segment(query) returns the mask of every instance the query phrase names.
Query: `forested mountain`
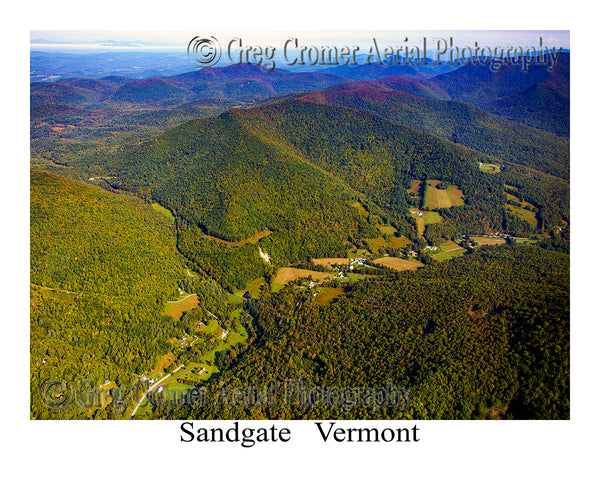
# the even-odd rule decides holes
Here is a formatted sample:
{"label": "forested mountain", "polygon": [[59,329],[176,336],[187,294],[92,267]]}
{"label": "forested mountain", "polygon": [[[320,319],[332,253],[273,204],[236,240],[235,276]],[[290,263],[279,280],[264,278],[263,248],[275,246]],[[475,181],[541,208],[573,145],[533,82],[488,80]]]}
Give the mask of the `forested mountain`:
{"label": "forested mountain", "polygon": [[[157,357],[169,351],[169,339],[176,331],[174,324],[163,321],[162,312],[164,303],[177,289],[178,282],[184,278],[183,259],[176,251],[174,228],[166,219],[137,198],[114,194],[38,170],[31,170],[31,321],[30,325],[31,351],[32,416],[45,419],[49,413],[40,403],[38,388],[46,379],[68,381],[85,378],[99,385],[106,379],[129,385],[138,374],[153,367]],[[73,411],[61,414],[73,415]]]}
{"label": "forested mountain", "polygon": [[[328,73],[342,76],[355,81],[360,81],[381,79],[387,77],[399,76],[417,79],[423,79],[427,78],[456,69],[457,67],[444,63],[437,65],[433,65],[433,60],[428,58],[427,63],[417,64],[414,60],[405,65],[401,64],[405,61],[404,57],[397,57],[384,59],[388,64],[378,64],[378,59],[372,56],[369,64],[338,66],[331,67],[321,70],[324,73]],[[367,58],[366,56],[361,61],[366,62]]]}
{"label": "forested mountain", "polygon": [[514,65],[505,66],[501,72],[494,72],[489,69],[469,65],[454,71],[437,76],[432,81],[443,88],[453,99],[467,102],[479,106],[485,110],[528,125],[550,131],[562,136],[569,136],[570,74],[570,53],[562,52],[558,64],[554,72],[549,72],[546,65],[532,65],[529,72],[524,72],[520,66]]}
{"label": "forested mountain", "polygon": [[[388,121],[381,117],[351,109],[318,105],[311,102],[288,99],[265,106],[228,112],[214,119],[190,122],[169,131],[155,140],[114,154],[105,173],[112,187],[136,192],[169,208],[179,220],[180,246],[202,269],[222,278],[222,268],[215,269],[219,262],[214,254],[197,254],[202,244],[212,244],[199,234],[204,233],[232,242],[241,240],[268,229],[274,233],[260,241],[278,266],[308,257],[337,256],[345,252],[344,242],[362,238],[373,229],[348,203],[358,200],[371,203],[407,233],[412,229],[407,218],[409,205],[406,192],[412,179],[435,178],[455,182],[464,192],[468,203],[461,218],[454,221],[464,229],[481,232],[502,229],[505,202],[502,184],[498,178],[479,171],[479,163],[491,159],[483,154]],[[237,283],[246,281],[259,270],[260,262],[255,249],[246,246],[237,250],[239,255],[252,250],[236,267]],[[249,272],[245,270],[247,263],[254,264]]]}
{"label": "forested mountain", "polygon": [[415,95],[373,87],[369,84],[346,83],[329,89],[299,95],[303,99],[323,104],[343,106],[376,113],[388,119],[424,132],[439,136],[496,157],[501,161],[522,164],[559,177],[568,178],[569,166],[569,141],[561,137],[497,117],[467,103],[419,97],[420,91],[415,91]]}
{"label": "forested mountain", "polygon": [[32,163],[40,165],[64,165],[65,160],[87,155],[90,150],[102,155],[112,148],[152,137],[171,127],[192,119],[214,116],[233,108],[240,108],[274,96],[319,89],[338,84],[348,80],[338,76],[315,72],[293,73],[276,69],[270,72],[257,65],[240,65],[227,67],[198,70],[179,75],[141,80],[112,76],[97,79],[79,78],[67,78],[52,82],[36,82],[31,84],[30,105],[30,119]]}
{"label": "forested mountain", "polygon": [[[393,419],[544,418],[569,418],[569,261],[568,256],[534,247],[508,247],[484,249],[468,256],[442,263],[414,272],[406,272],[356,284],[336,302],[324,307],[313,302],[309,293],[287,289],[261,302],[257,325],[261,332],[260,340],[238,360],[235,366],[207,385],[208,391],[205,403],[198,409],[159,408],[156,413],[167,418],[310,419]],[[326,387],[338,391],[363,386],[385,388],[390,382],[397,387],[412,388],[410,407],[406,412],[394,407],[380,409],[364,406],[354,396],[338,403],[323,401]],[[271,406],[265,403],[264,396],[243,405],[223,401],[223,392],[245,387],[267,393],[271,381],[278,382],[278,396]],[[302,381],[303,396],[285,395],[286,381]]]}
{"label": "forested mountain", "polygon": [[384,78],[367,83],[380,87],[384,87],[427,98],[450,99],[471,104],[488,112],[519,123],[551,132],[568,138],[570,121],[570,53],[564,51],[560,56],[556,69],[549,73],[547,65],[532,65],[529,71],[523,71],[519,65],[507,65],[499,72],[492,71],[489,67],[470,64],[428,79]]}

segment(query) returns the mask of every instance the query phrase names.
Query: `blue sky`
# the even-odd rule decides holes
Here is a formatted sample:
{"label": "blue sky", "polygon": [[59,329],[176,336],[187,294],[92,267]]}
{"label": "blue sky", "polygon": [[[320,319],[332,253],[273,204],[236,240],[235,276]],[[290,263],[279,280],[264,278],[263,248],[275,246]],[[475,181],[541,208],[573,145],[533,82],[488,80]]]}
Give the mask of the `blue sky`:
{"label": "blue sky", "polygon": [[420,31],[410,30],[397,31],[381,30],[348,31],[344,30],[322,31],[152,31],[107,31],[47,30],[34,30],[30,32],[30,50],[77,52],[102,51],[128,51],[135,50],[158,51],[179,51],[187,46],[190,39],[197,35],[206,36],[214,36],[224,43],[235,37],[242,37],[247,44],[280,47],[287,38],[296,37],[307,44],[316,45],[357,45],[363,47],[369,45],[374,37],[381,43],[396,44],[408,37],[410,43],[416,43],[424,37],[431,41],[436,38],[453,38],[456,44],[465,46],[472,45],[476,42],[481,46],[537,46],[541,35],[546,46],[553,47],[562,47],[566,49],[570,47],[570,31],[515,30],[511,31],[483,30],[479,31],[453,30],[424,30]]}

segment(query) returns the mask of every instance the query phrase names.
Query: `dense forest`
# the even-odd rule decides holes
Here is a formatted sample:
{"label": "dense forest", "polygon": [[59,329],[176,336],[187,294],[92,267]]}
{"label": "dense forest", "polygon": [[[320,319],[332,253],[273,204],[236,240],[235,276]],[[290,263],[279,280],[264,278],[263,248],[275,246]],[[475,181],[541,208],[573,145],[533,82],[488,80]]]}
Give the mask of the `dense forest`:
{"label": "dense forest", "polygon": [[343,106],[374,113],[400,124],[447,139],[495,157],[500,161],[521,164],[563,178],[568,178],[569,166],[569,143],[568,139],[500,118],[472,105],[463,102],[416,97],[407,93],[353,84],[344,84],[323,91],[300,94],[302,99],[330,105]]}
{"label": "dense forest", "polygon": [[179,286],[198,292],[202,304],[225,317],[229,309],[223,302],[224,291],[211,280],[193,279],[185,273],[183,257],[176,250],[175,232],[172,224],[148,205],[134,197],[114,194],[35,169],[31,171],[31,380],[32,418],[85,418],[109,415],[106,410],[88,411],[73,405],[64,410],[50,411],[42,406],[38,390],[44,381],[61,379],[66,382],[87,379],[98,385],[107,379],[127,389],[142,373],[153,369],[158,358],[173,349],[168,339],[182,335],[181,326],[163,316],[165,301],[174,296]]}
{"label": "dense forest", "polygon": [[[533,247],[506,247],[482,248],[469,256],[437,264],[415,272],[404,272],[354,284],[338,301],[325,307],[316,305],[306,293],[289,288],[260,301],[257,327],[260,332],[258,341],[238,359],[234,367],[209,383],[206,403],[201,409],[161,409],[156,414],[170,418],[388,418],[462,419],[467,418],[569,418],[569,256]],[[331,388],[374,387],[384,386],[391,380],[394,385],[412,389],[414,395],[406,412],[393,408],[346,408],[342,405],[305,404],[279,396],[276,405],[262,406],[258,401],[243,408],[219,400],[224,388],[228,391],[242,387],[266,389],[272,380],[281,385],[292,379],[301,380],[308,391],[327,385]]]}

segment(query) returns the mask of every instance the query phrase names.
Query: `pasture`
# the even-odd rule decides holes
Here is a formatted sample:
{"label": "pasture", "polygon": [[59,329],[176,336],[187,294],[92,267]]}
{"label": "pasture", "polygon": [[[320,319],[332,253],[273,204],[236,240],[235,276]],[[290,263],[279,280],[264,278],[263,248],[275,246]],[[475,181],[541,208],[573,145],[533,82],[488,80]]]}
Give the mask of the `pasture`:
{"label": "pasture", "polygon": [[411,270],[415,270],[424,265],[416,260],[407,260],[396,257],[382,257],[375,260],[374,261],[375,264],[379,265],[396,270],[400,271]]}
{"label": "pasture", "polygon": [[242,297],[248,292],[251,298],[258,298],[260,291],[261,285],[267,285],[263,277],[259,277],[250,281],[247,285],[245,289],[241,290],[238,290],[235,294]]}
{"label": "pasture", "polygon": [[181,300],[175,301],[168,301],[166,305],[164,310],[164,314],[169,316],[177,321],[180,319],[184,312],[190,311],[198,306],[199,301],[196,294],[192,294],[185,297]]}
{"label": "pasture", "polygon": [[523,220],[529,223],[532,227],[537,228],[537,220],[535,212],[519,207],[507,204],[506,207],[510,212],[518,217]]}
{"label": "pasture", "polygon": [[312,271],[312,270],[294,268],[290,267],[284,267],[279,269],[278,269],[273,281],[274,291],[277,287],[280,289],[290,282],[298,279],[311,277],[313,281],[319,282],[333,277],[332,273]]}
{"label": "pasture", "polygon": [[365,208],[362,203],[357,201],[350,204],[352,206],[357,209],[360,215],[366,217],[368,217],[369,213]]}
{"label": "pasture", "polygon": [[499,165],[488,163],[479,163],[479,170],[483,172],[495,174],[495,173],[499,173],[501,170]]}
{"label": "pasture", "polygon": [[[411,214],[416,220],[417,226],[417,232],[419,236],[423,235],[426,225],[440,222],[442,219],[441,215],[437,212],[430,212],[417,209],[411,209]],[[420,216],[412,212],[417,212],[422,214]]]}
{"label": "pasture", "polygon": [[437,251],[431,255],[435,260],[447,260],[450,258],[458,257],[464,254],[466,250],[456,243],[451,241],[440,244]]}
{"label": "pasture", "polygon": [[448,241],[439,246],[437,253],[433,253],[432,256],[435,260],[441,261],[463,255],[466,250],[454,242],[452,241]]}
{"label": "pasture", "polygon": [[456,185],[449,185],[447,189],[443,190],[435,187],[442,182],[438,180],[428,180],[427,183],[425,194],[424,208],[430,210],[440,208],[449,208],[455,206],[460,206],[464,205],[464,194]]}
{"label": "pasture", "polygon": [[377,253],[379,251],[388,247],[395,248],[403,248],[412,242],[405,236],[400,237],[390,236],[387,239],[383,237],[378,237],[374,239],[370,239],[366,240],[368,244],[370,249],[373,253]]}
{"label": "pasture", "polygon": [[339,257],[341,258],[321,258],[313,259],[313,263],[316,265],[321,265],[325,266],[330,267],[336,264],[341,265],[348,265],[349,263],[349,259],[347,258],[343,258]]}
{"label": "pasture", "polygon": [[474,236],[469,237],[479,245],[483,246],[484,245],[501,245],[506,244],[506,239],[502,237],[494,237]]}
{"label": "pasture", "polygon": [[257,233],[252,236],[240,241],[234,242],[229,241],[216,237],[209,235],[204,235],[204,237],[214,240],[220,243],[235,247],[242,246],[248,244],[256,244],[260,240],[265,237],[272,234],[273,232],[267,229]]}
{"label": "pasture", "polygon": [[344,288],[323,287],[319,287],[317,297],[315,297],[314,303],[318,305],[327,305],[344,294]]}
{"label": "pasture", "polygon": [[382,234],[386,234],[390,235],[394,234],[397,230],[391,225],[378,225],[378,227],[377,227],[381,232]]}

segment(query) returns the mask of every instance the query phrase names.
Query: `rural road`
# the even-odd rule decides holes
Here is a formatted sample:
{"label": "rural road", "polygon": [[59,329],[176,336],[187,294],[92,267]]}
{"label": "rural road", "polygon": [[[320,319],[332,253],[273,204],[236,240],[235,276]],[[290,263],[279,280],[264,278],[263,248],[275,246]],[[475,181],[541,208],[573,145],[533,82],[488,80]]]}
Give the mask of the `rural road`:
{"label": "rural road", "polygon": [[164,376],[148,389],[144,394],[134,409],[132,413],[129,418],[131,420],[134,416],[137,411],[148,394],[149,393],[159,386],[161,382],[170,376],[175,373],[183,367],[184,367],[184,364],[183,364],[177,368]]}
{"label": "rural road", "polygon": [[183,298],[176,300],[168,300],[167,303],[177,303],[183,301],[192,296],[197,295],[194,293],[188,295]]}

